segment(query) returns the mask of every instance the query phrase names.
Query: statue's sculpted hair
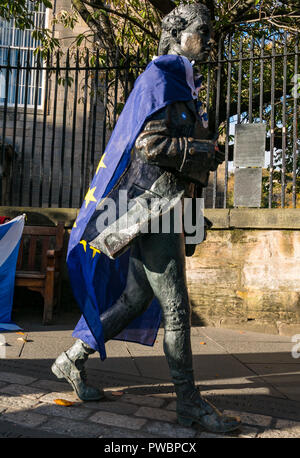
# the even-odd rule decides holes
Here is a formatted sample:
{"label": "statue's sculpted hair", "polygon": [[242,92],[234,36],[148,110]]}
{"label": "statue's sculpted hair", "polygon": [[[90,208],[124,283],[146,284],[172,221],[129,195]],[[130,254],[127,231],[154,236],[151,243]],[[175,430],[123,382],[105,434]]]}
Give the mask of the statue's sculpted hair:
{"label": "statue's sculpted hair", "polygon": [[176,36],[179,36],[181,31],[185,30],[188,26],[193,21],[201,16],[205,22],[210,23],[210,13],[208,9],[205,5],[196,2],[191,4],[181,4],[164,17],[162,21],[162,32],[158,52],[160,55],[168,53],[169,43],[170,45],[170,40],[176,37],[171,33],[176,29]]}

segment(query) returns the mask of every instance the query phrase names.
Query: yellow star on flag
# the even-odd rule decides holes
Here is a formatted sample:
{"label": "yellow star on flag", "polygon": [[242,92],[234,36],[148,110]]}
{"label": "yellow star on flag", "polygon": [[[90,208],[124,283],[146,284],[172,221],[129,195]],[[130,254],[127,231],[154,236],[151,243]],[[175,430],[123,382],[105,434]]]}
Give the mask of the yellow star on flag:
{"label": "yellow star on flag", "polygon": [[81,244],[83,245],[84,249],[85,253],[86,252],[86,248],[87,242],[85,240],[81,240],[80,243]]}
{"label": "yellow star on flag", "polygon": [[93,255],[92,258],[94,258],[97,252],[98,253],[100,254],[100,250],[97,249],[91,246],[90,245],[90,249],[94,250],[93,251]]}
{"label": "yellow star on flag", "polygon": [[97,202],[97,200],[94,196],[94,193],[96,189],[96,187],[92,188],[91,190],[90,187],[85,197],[85,205],[86,209],[88,205],[90,202]]}
{"label": "yellow star on flag", "polygon": [[106,166],[103,161],[104,161],[104,159],[106,155],[106,153],[104,153],[103,156],[102,156],[100,161],[96,170],[96,174],[97,174],[100,168],[106,168]]}

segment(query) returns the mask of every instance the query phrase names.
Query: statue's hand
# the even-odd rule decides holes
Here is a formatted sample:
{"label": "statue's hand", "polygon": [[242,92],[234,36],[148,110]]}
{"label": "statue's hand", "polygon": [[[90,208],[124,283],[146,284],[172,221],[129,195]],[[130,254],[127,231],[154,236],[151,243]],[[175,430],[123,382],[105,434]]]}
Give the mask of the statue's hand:
{"label": "statue's hand", "polygon": [[225,160],[225,152],[220,150],[217,144],[215,146],[215,160],[220,164],[224,162]]}
{"label": "statue's hand", "polygon": [[185,159],[184,165],[182,168],[188,169],[189,168],[193,169],[195,167],[200,168],[203,170],[210,170],[210,165],[214,162],[215,158],[215,145],[211,140],[205,139],[193,138],[191,137],[186,140],[188,141],[187,146],[188,155]]}
{"label": "statue's hand", "polygon": [[215,171],[219,165],[223,163],[225,159],[225,152],[220,150],[217,144],[215,144],[214,156],[214,160],[212,162],[212,166],[210,170],[213,171]]}

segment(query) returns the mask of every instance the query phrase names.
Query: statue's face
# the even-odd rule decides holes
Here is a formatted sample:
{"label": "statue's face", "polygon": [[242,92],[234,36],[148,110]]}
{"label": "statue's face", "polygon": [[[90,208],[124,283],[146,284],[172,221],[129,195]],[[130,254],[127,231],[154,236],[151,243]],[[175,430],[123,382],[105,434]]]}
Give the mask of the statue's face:
{"label": "statue's face", "polygon": [[208,25],[204,23],[201,17],[193,22],[186,30],[182,31],[180,38],[180,46],[181,50],[180,54],[185,56],[191,60],[199,61],[203,61],[207,59],[209,55],[210,49],[209,41],[210,39],[210,29]]}
{"label": "statue's face", "polygon": [[164,18],[162,26],[162,33],[159,50],[159,54],[172,54],[183,55],[196,62],[204,61],[208,58],[210,50],[210,46],[209,42],[211,37],[210,21],[207,13],[203,12],[197,5],[181,5]]}

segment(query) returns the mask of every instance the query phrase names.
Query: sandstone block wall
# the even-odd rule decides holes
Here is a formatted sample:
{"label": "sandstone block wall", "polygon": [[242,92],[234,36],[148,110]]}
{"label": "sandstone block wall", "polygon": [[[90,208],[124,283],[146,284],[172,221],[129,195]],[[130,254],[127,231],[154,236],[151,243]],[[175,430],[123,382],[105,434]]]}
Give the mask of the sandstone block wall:
{"label": "sandstone block wall", "polygon": [[300,232],[298,226],[299,210],[241,210],[216,210],[206,211],[215,222],[215,229],[209,231],[206,241],[199,245],[194,256],[187,259],[187,277],[193,313],[193,322],[207,325],[237,327],[246,327],[255,330],[265,330],[269,332],[294,333],[300,328]]}

